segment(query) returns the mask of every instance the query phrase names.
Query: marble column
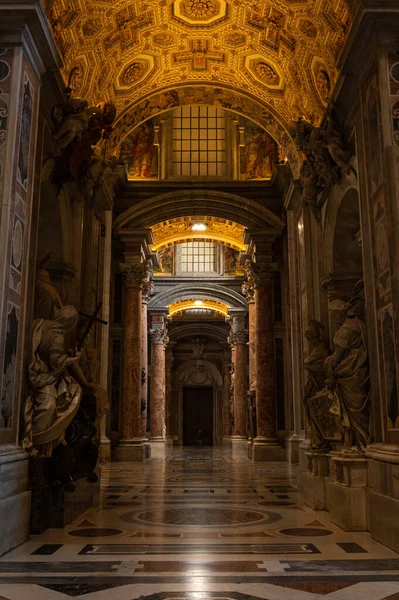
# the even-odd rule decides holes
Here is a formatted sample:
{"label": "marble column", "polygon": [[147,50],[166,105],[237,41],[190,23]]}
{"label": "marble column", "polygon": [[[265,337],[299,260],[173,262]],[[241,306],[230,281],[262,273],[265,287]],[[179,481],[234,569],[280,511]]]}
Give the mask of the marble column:
{"label": "marble column", "polygon": [[166,414],[165,418],[166,430],[166,437],[169,444],[173,445],[173,403],[172,390],[173,368],[174,361],[173,350],[173,346],[170,342],[166,350],[166,356],[165,389],[165,407]]}
{"label": "marble column", "polygon": [[[105,229],[104,252],[103,279],[102,319],[110,323],[110,303],[111,281],[112,236],[112,211],[108,210],[104,213]],[[101,337],[101,355],[100,384],[103,389],[107,390],[109,398],[110,397],[109,386],[109,326],[102,328]],[[105,414],[101,422],[101,433],[100,440],[99,459],[101,463],[107,463],[111,461],[111,440],[106,436],[107,422],[107,414]]]}
{"label": "marble column", "polygon": [[256,350],[256,322],[255,299],[255,290],[253,277],[250,275],[244,283],[242,287],[242,291],[248,303],[249,338],[248,344],[249,350],[249,391],[254,391],[256,388],[256,362],[255,358]]}
{"label": "marble column", "polygon": [[[148,302],[153,292],[154,287],[152,281],[149,279],[143,283],[142,296],[142,312],[141,341],[141,433],[144,439],[148,441],[147,430],[148,400]],[[150,453],[150,445],[149,448]]]}
{"label": "marble column", "polygon": [[247,341],[248,337],[247,332],[244,328],[245,326],[245,316],[232,317],[232,329],[228,340],[234,349],[234,389],[233,408],[234,420],[232,442],[247,440],[247,428],[246,424],[247,410],[247,402],[246,398],[247,392],[247,378],[246,374],[247,368],[247,362],[246,358],[247,354]]}
{"label": "marble column", "polygon": [[129,461],[140,462],[147,458],[146,453],[145,437],[143,433],[142,418],[142,353],[141,349],[142,339],[142,289],[144,282],[148,281],[148,269],[146,264],[121,264],[121,269],[125,275],[126,301],[126,309],[124,327],[124,348],[123,371],[123,382],[121,408],[121,439],[113,454],[114,461]]}
{"label": "marble column", "polygon": [[231,362],[232,360],[230,351],[226,349],[223,353],[223,404],[224,408],[223,413],[223,442],[228,444],[231,440],[231,422],[230,399],[231,371],[232,366]]}
{"label": "marble column", "polygon": [[254,281],[255,291],[255,322],[256,344],[255,362],[256,366],[256,413],[257,435],[253,445],[253,461],[284,460],[285,454],[280,446],[277,436],[277,406],[276,383],[276,371],[273,326],[273,274],[277,269],[277,264],[264,261],[253,264],[250,271]]}
{"label": "marble column", "polygon": [[149,330],[152,342],[152,355],[151,394],[151,403],[150,426],[151,435],[150,439],[151,443],[166,442],[165,410],[166,388],[166,364],[165,347],[168,342],[167,330],[163,327]]}

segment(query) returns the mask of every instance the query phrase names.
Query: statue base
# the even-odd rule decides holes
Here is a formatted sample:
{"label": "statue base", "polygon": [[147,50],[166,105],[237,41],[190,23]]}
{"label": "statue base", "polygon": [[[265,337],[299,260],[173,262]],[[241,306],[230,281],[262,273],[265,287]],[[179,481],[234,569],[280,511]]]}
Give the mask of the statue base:
{"label": "statue base", "polygon": [[142,438],[134,440],[122,440],[112,451],[112,462],[143,462],[151,457],[151,447],[147,440]]}
{"label": "statue base", "polygon": [[278,462],[287,460],[286,454],[286,450],[281,447],[277,438],[275,439],[263,438],[257,437],[259,438],[255,438],[252,449],[252,458],[253,462]]}
{"label": "statue base", "polygon": [[329,454],[321,450],[310,450],[304,453],[307,459],[307,470],[301,473],[301,491],[303,495],[304,502],[314,510],[322,510],[326,508],[325,497],[325,479],[329,474]]}
{"label": "statue base", "polygon": [[329,488],[329,508],[331,521],[347,531],[367,531],[366,489],[367,485],[367,459],[363,456],[353,456],[341,454],[331,458],[335,466],[335,481],[328,484]]}
{"label": "statue base", "polygon": [[30,457],[29,462],[29,484],[32,496],[30,528],[30,533],[35,535],[40,534],[50,528],[63,528],[71,523],[86,511],[94,506],[99,495],[99,484],[95,482],[88,482],[86,478],[79,479],[69,485],[52,481],[50,475],[50,458],[44,457]]}

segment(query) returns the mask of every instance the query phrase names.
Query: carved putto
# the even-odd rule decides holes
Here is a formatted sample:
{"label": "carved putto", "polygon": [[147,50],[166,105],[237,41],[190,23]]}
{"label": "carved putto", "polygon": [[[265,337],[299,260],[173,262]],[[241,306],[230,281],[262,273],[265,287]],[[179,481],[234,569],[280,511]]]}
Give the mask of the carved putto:
{"label": "carved putto", "polygon": [[102,102],[94,106],[89,106],[87,100],[77,97],[72,97],[72,87],[67,87],[67,98],[65,104],[54,107],[52,115],[55,128],[53,136],[54,144],[53,153],[44,158],[42,169],[42,180],[49,180],[60,190],[64,184],[70,181],[74,181],[81,186],[86,200],[93,201],[93,191],[108,186],[110,176],[116,165],[115,157],[108,158],[104,155],[100,156],[99,151],[94,148],[100,141],[108,139],[112,131],[112,124],[116,116],[116,108],[111,102]]}
{"label": "carved putto", "polygon": [[315,127],[310,123],[301,118],[296,123],[293,134],[299,148],[307,158],[302,166],[300,175],[303,192],[302,203],[309,206],[316,220],[320,220],[320,217],[317,204],[319,195],[327,186],[339,183],[343,176],[350,174],[353,169],[349,163],[352,153],[344,142],[343,138],[334,125],[332,112],[330,109],[319,127]]}

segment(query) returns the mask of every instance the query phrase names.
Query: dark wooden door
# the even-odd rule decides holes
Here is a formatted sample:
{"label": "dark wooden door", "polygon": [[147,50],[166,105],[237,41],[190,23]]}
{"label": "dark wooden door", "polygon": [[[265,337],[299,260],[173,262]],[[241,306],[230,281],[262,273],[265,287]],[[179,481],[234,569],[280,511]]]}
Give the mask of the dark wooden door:
{"label": "dark wooden door", "polygon": [[201,429],[203,445],[209,446],[213,444],[213,387],[204,387],[196,388],[184,388],[183,393],[183,444],[192,446],[197,444],[197,438],[199,430]]}

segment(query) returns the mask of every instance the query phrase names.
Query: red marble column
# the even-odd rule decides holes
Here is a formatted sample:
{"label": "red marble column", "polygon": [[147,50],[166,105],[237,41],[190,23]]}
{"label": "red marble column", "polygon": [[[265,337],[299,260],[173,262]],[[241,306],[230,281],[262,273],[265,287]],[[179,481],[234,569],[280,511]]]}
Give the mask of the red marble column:
{"label": "red marble column", "polygon": [[167,440],[171,443],[173,443],[173,373],[173,368],[175,360],[173,353],[173,347],[177,342],[169,342],[169,343],[166,349],[166,372],[165,376],[166,380],[166,397],[165,401],[166,405],[166,415],[165,419],[166,427],[166,434]]}
{"label": "red marble column", "polygon": [[255,357],[256,351],[256,322],[255,299],[255,290],[253,277],[250,274],[247,281],[242,285],[242,291],[248,303],[248,307],[249,315],[248,313],[249,329],[249,340],[248,344],[249,350],[249,390],[252,391],[256,389],[256,361]]}
{"label": "red marble column", "polygon": [[166,329],[162,328],[151,329],[150,332],[152,343],[152,362],[151,385],[151,413],[150,418],[151,442],[162,442],[166,441],[165,410],[166,388],[166,374],[165,347],[168,342],[168,338]]}
{"label": "red marble column", "polygon": [[223,418],[223,440],[226,442],[230,442],[231,430],[230,396],[231,374],[231,352],[225,349],[223,356],[223,401],[224,405]]}
{"label": "red marble column", "polygon": [[234,398],[233,402],[234,418],[233,432],[232,441],[247,440],[247,435],[246,418],[247,408],[246,393],[247,395],[246,365],[246,356],[247,334],[246,330],[233,330],[230,335],[230,342],[234,347]]}
{"label": "red marble column", "polygon": [[153,292],[154,287],[151,281],[149,280],[143,283],[142,298],[142,313],[141,344],[141,354],[142,358],[141,367],[142,365],[141,380],[142,385],[141,388],[141,432],[143,437],[147,439],[147,421],[148,389],[148,313],[147,304]]}
{"label": "red marble column", "polygon": [[257,433],[254,445],[253,459],[259,461],[280,459],[279,454],[282,450],[279,445],[277,434],[277,407],[276,384],[276,371],[273,328],[273,274],[277,269],[276,265],[272,263],[263,262],[253,264],[252,269],[255,288],[255,309],[256,351],[255,359],[256,367],[256,411]]}
{"label": "red marble column", "polygon": [[113,455],[115,461],[143,461],[146,457],[142,427],[141,406],[142,380],[142,355],[141,351],[142,337],[142,285],[148,278],[147,266],[143,264],[121,264],[121,270],[125,273],[126,307],[124,327],[124,351],[123,386],[121,408],[121,439]]}

